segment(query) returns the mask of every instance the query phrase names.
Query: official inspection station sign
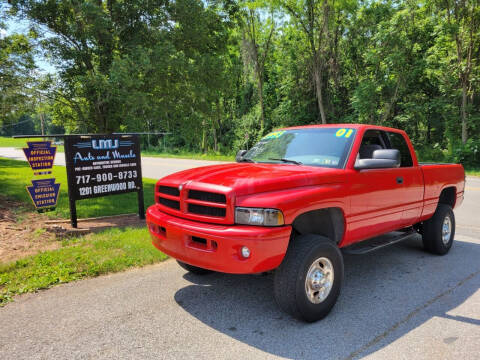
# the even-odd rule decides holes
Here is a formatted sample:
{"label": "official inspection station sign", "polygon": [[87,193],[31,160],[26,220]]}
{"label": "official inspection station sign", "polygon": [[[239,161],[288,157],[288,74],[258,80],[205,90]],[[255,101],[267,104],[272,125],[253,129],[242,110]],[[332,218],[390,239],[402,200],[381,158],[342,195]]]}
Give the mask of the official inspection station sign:
{"label": "official inspection station sign", "polygon": [[40,211],[52,210],[56,206],[60,187],[60,183],[55,183],[54,177],[49,179],[31,180],[32,186],[27,186],[27,190],[37,210]]}
{"label": "official inspection station sign", "polygon": [[25,155],[35,175],[40,175],[51,174],[51,169],[52,169],[56,152],[56,147],[52,145],[52,141],[37,141],[33,142],[27,142],[28,147],[23,149]]}
{"label": "official inspection station sign", "polygon": [[126,135],[89,135],[87,136],[66,136],[64,141],[69,189],[70,195],[74,200],[78,200],[128,192],[142,191],[140,149],[138,136]]}

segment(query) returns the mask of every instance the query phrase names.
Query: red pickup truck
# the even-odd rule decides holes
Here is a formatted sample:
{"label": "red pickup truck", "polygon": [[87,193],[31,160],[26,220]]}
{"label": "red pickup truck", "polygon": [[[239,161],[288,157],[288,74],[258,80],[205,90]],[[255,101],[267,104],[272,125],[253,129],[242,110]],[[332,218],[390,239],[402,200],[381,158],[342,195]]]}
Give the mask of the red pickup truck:
{"label": "red pickup truck", "polygon": [[454,239],[455,223],[453,209],[463,201],[465,178],[463,166],[454,164],[419,164],[410,140],[404,131],[378,126],[345,124],[294,127],[281,129],[267,135],[248,151],[242,150],[237,155],[237,162],[196,168],[179,172],[160,179],[155,188],[155,204],[147,210],[147,224],[155,247],[177,260],[184,269],[196,274],[203,274],[213,271],[238,274],[259,273],[274,270],[274,296],[280,308],[298,318],[309,322],[321,319],[332,309],[340,293],[344,272],[342,252],[361,253],[403,240],[420,232],[424,248],[431,253],[442,255],[448,252]]}

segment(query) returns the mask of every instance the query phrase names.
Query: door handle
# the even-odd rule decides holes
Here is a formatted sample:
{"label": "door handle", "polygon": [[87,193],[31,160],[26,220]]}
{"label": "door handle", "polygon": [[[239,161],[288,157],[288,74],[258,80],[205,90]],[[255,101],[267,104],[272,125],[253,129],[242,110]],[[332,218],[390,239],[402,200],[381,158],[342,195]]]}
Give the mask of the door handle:
{"label": "door handle", "polygon": [[397,184],[403,184],[403,177],[397,177],[396,180]]}

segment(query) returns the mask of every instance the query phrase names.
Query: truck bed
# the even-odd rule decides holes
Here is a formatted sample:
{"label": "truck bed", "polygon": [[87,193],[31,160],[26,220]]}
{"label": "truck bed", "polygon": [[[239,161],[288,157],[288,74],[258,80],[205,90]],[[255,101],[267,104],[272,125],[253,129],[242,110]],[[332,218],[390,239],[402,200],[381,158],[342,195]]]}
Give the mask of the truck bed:
{"label": "truck bed", "polygon": [[456,164],[434,163],[418,163],[423,173],[425,187],[424,194],[424,209],[422,213],[422,218],[427,218],[433,214],[437,206],[442,190],[449,188],[453,190],[447,191],[447,195],[442,195],[452,197],[453,207],[454,208],[460,205],[463,200],[465,181],[465,173],[462,165]]}
{"label": "truck bed", "polygon": [[437,165],[458,165],[454,163],[445,163],[429,162],[419,162],[419,166]]}

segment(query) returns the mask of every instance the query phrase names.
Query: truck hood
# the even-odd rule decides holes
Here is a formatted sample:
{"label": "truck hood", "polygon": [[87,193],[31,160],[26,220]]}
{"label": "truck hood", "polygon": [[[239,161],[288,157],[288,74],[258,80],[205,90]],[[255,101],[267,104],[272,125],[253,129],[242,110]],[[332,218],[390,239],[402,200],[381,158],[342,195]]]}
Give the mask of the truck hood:
{"label": "truck hood", "polygon": [[301,166],[289,164],[269,164],[247,163],[228,163],[230,164],[214,165],[190,169],[175,173],[161,179],[158,183],[168,184],[176,186],[189,182],[217,185],[232,189],[236,196],[240,196],[271,191],[276,191],[298,187],[335,183],[343,182],[343,170],[337,169],[307,166]]}

